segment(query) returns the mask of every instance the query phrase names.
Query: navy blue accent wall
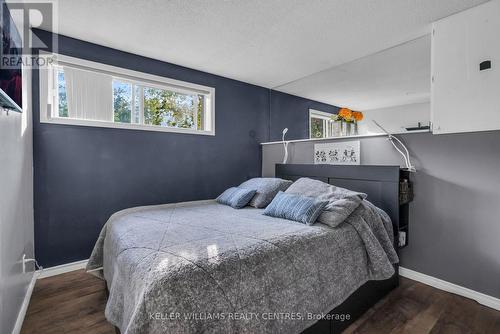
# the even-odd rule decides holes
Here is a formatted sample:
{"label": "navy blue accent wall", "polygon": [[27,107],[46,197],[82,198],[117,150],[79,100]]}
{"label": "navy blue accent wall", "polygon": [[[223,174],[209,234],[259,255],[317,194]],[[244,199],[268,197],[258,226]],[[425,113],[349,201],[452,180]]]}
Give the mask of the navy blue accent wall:
{"label": "navy blue accent wall", "polygon": [[[236,185],[249,178],[261,175],[261,149],[259,143],[269,140],[270,125],[270,95],[280,97],[274,102],[277,108],[286,108],[287,117],[294,115],[296,122],[303,122],[307,117],[307,106],[315,104],[306,100],[245,83],[62,36],[58,36],[59,53],[98,62],[199,84],[215,87],[216,136],[212,136],[48,124],[39,122],[39,96],[38,71],[33,72],[35,233],[36,256],[42,266],[48,267],[88,258],[103,225],[112,213],[128,207],[214,198],[227,188]],[[50,32],[35,30],[36,34],[43,40],[51,38]],[[306,118],[297,115],[303,109]],[[280,133],[280,125],[275,123]]]}
{"label": "navy blue accent wall", "polygon": [[[182,67],[66,37],[59,36],[59,53],[148,73],[209,86],[215,87],[216,120],[215,125],[216,136],[212,136],[47,124],[39,123],[38,82],[38,73],[34,73],[33,83],[34,109],[35,226],[36,255],[41,265],[46,267],[88,258],[101,228],[112,213],[125,208],[135,206],[214,198],[226,188],[261,174],[260,143],[268,139],[268,120],[269,90],[264,88]],[[51,37],[50,32],[36,31],[37,35],[44,40]]]}
{"label": "navy blue accent wall", "polygon": [[282,131],[285,127],[289,129],[286,136],[287,140],[309,138],[309,109],[313,109],[330,113],[337,113],[339,108],[334,106],[315,101],[292,95],[277,91],[272,90],[271,94],[270,133],[270,141],[277,141],[282,139]]}

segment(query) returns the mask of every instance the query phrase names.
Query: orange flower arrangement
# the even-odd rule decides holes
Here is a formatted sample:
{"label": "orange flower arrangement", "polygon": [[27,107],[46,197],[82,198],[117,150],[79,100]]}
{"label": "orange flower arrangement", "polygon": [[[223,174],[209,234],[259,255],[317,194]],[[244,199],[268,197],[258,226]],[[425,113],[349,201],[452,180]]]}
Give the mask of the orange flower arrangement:
{"label": "orange flower arrangement", "polygon": [[354,119],[355,120],[359,122],[359,121],[363,120],[363,113],[358,111],[353,111],[352,114],[352,116]]}
{"label": "orange flower arrangement", "polygon": [[353,116],[352,112],[350,109],[346,108],[341,108],[338,113],[338,116],[342,119],[346,121],[351,121]]}
{"label": "orange flower arrangement", "polygon": [[363,113],[358,111],[353,111],[348,108],[341,108],[337,114],[332,115],[331,119],[334,121],[339,121],[352,122],[356,121],[358,122],[362,120],[363,120]]}

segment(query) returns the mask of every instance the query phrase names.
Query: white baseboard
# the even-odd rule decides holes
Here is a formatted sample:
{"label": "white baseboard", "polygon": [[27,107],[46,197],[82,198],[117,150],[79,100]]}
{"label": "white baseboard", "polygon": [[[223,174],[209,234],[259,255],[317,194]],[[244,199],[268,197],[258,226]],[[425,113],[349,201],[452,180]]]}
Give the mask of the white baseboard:
{"label": "white baseboard", "polygon": [[399,267],[399,275],[420,282],[438,289],[446,291],[452,293],[477,301],[478,303],[497,310],[500,310],[500,299],[451,283],[440,279],[417,272],[403,267]]}
{"label": "white baseboard", "polygon": [[22,327],[26,314],[30,301],[35,284],[39,274],[38,272],[34,272],[30,283],[27,290],[22,304],[17,317],[15,325],[13,329],[12,334],[19,334],[21,331]]}
{"label": "white baseboard", "polygon": [[49,277],[69,272],[77,270],[83,269],[86,267],[88,260],[82,260],[80,261],[74,262],[43,269],[37,271],[39,274],[38,279],[46,278]]}
{"label": "white baseboard", "polygon": [[85,268],[87,264],[88,260],[83,260],[75,262],[61,265],[40,270],[34,272],[30,283],[27,290],[26,294],[20,309],[12,334],[20,334],[22,327],[26,314],[30,301],[35,284],[37,279],[40,279],[57,275]]}

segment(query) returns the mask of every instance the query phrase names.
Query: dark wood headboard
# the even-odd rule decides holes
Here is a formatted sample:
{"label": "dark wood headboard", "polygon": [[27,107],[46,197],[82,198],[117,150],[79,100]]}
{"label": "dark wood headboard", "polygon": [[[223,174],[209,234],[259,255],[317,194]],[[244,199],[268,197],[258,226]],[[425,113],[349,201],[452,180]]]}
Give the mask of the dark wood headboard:
{"label": "dark wood headboard", "polygon": [[367,199],[375,205],[385,211],[390,217],[392,221],[395,239],[399,230],[400,211],[399,200],[399,190],[400,170],[400,166],[372,166],[368,165],[352,166],[324,165],[304,164],[276,164],[275,173],[276,177],[294,181],[301,177],[306,177],[319,180],[333,185],[364,193],[368,195]]}

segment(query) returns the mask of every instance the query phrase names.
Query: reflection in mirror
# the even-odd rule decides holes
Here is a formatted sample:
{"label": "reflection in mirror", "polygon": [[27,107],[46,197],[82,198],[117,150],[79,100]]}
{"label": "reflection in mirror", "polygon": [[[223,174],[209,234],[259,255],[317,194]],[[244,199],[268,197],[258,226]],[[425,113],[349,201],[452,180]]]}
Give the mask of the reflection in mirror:
{"label": "reflection in mirror", "polygon": [[430,51],[431,45],[430,36],[427,35],[411,41],[356,60],[322,71],[275,88],[275,90],[317,101],[340,108],[337,114],[332,115],[331,110],[311,109],[303,111],[309,113],[307,127],[309,138],[323,138],[354,135],[373,135],[383,133],[372,121],[375,120],[391,133],[400,133],[412,131],[428,131],[430,119]]}
{"label": "reflection in mirror", "polygon": [[331,118],[333,114],[311,109],[309,109],[309,128],[310,138],[325,138],[334,136],[333,131],[333,123]]}

